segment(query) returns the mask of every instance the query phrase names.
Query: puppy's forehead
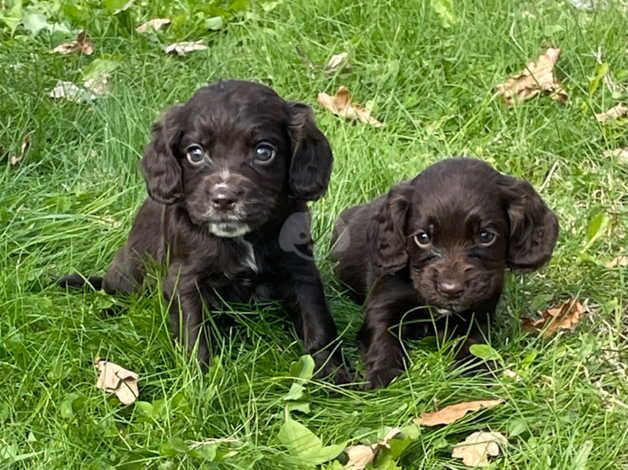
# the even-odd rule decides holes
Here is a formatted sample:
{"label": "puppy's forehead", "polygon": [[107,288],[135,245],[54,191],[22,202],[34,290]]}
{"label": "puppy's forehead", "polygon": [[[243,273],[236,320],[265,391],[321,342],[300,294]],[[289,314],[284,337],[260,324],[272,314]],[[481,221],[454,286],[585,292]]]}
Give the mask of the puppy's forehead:
{"label": "puppy's forehead", "polygon": [[454,206],[467,201],[472,201],[494,195],[495,199],[499,199],[499,189],[497,183],[501,175],[489,165],[479,160],[463,158],[443,160],[429,167],[417,176],[413,182],[415,187],[415,194],[418,198],[439,201],[448,201]]}
{"label": "puppy's forehead", "polygon": [[257,117],[269,117],[284,118],[287,111],[286,102],[270,88],[263,85],[251,82],[232,80],[218,83],[201,88],[193,96],[186,105],[191,113],[203,116],[212,116],[216,119],[221,117],[225,119],[253,119]]}
{"label": "puppy's forehead", "polygon": [[443,221],[450,221],[462,224],[471,221],[499,217],[502,212],[502,198],[497,184],[500,174],[487,164],[478,160],[468,159],[450,159],[438,163],[430,167],[420,174],[413,182],[415,188],[412,207],[416,209],[420,218],[430,217]]}

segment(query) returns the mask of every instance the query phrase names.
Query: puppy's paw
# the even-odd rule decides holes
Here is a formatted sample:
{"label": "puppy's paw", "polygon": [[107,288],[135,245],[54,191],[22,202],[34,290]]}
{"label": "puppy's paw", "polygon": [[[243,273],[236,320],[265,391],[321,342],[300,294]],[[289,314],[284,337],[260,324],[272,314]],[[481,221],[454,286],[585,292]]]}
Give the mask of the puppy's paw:
{"label": "puppy's paw", "polygon": [[405,372],[404,369],[397,367],[376,367],[378,368],[370,369],[367,373],[367,377],[368,383],[367,388],[370,389],[382,388],[387,386],[393,379]]}
{"label": "puppy's paw", "polygon": [[352,382],[352,375],[342,362],[337,360],[330,360],[321,367],[320,367],[315,375],[316,378],[329,380],[338,386]]}

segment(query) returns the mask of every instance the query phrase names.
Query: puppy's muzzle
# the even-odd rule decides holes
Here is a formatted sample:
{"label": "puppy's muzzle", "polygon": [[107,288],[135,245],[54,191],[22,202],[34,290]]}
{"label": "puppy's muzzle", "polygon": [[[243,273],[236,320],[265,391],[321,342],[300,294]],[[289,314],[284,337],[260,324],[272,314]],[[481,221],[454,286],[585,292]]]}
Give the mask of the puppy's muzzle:
{"label": "puppy's muzzle", "polygon": [[212,210],[219,214],[223,214],[228,213],[234,210],[237,204],[242,199],[243,191],[233,185],[229,185],[225,183],[220,183],[215,186],[210,193],[209,196]]}
{"label": "puppy's muzzle", "polygon": [[465,288],[464,282],[462,279],[452,278],[439,279],[436,284],[436,288],[439,294],[445,298],[454,300],[460,298],[464,292]]}

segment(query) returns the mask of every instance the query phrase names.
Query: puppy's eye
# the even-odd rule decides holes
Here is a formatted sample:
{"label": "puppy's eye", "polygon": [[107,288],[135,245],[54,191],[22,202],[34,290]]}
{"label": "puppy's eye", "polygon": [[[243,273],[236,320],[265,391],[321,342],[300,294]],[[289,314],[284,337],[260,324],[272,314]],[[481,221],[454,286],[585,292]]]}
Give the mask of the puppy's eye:
{"label": "puppy's eye", "polygon": [[430,246],[431,244],[431,239],[429,235],[429,234],[424,231],[421,231],[412,237],[417,246],[421,248],[426,248]]}
{"label": "puppy's eye", "polygon": [[479,232],[478,236],[478,240],[481,245],[487,246],[491,245],[494,241],[497,235],[493,232],[488,230],[483,229]]}
{"label": "puppy's eye", "polygon": [[259,143],[255,149],[254,157],[256,162],[262,164],[267,164],[271,162],[274,158],[276,154],[275,147],[271,144],[267,142]]}
{"label": "puppy's eye", "polygon": [[186,148],[186,157],[189,162],[193,165],[200,165],[205,159],[205,151],[200,145],[196,144],[192,144]]}

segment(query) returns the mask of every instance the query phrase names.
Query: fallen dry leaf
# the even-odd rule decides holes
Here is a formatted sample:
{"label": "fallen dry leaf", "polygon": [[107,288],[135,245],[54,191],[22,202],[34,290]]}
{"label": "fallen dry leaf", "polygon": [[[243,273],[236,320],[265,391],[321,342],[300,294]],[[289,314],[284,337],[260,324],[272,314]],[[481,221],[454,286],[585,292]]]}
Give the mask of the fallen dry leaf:
{"label": "fallen dry leaf", "polygon": [[154,18],[142,24],[136,28],[136,31],[140,33],[147,33],[151,29],[155,31],[158,31],[171,24],[171,20],[168,18]]}
{"label": "fallen dry leaf", "polygon": [[621,256],[615,257],[615,258],[606,263],[605,262],[605,266],[609,268],[620,267],[627,267],[628,265],[628,255],[623,255]]}
{"label": "fallen dry leaf", "polygon": [[392,427],[381,440],[374,444],[361,444],[350,446],[345,449],[348,459],[345,468],[353,470],[364,470],[368,464],[372,463],[376,456],[378,451],[383,447],[388,448],[390,447],[389,442],[401,432],[401,428],[397,427]]}
{"label": "fallen dry leaf", "polygon": [[582,315],[587,311],[585,307],[578,299],[571,299],[558,306],[549,308],[542,312],[542,317],[538,319],[522,318],[522,325],[523,329],[530,332],[538,332],[544,330],[544,336],[548,337],[553,335],[560,330],[573,330],[580,320]]}
{"label": "fallen dry leaf", "polygon": [[114,393],[123,404],[127,405],[133,403],[137,398],[139,394],[138,383],[138,374],[123,368],[115,363],[97,358],[95,366],[99,373],[99,375],[96,386],[108,393]]}
{"label": "fallen dry leaf", "polygon": [[330,59],[325,66],[325,71],[330,73],[334,73],[341,69],[347,64],[348,56],[348,52],[341,52],[343,53],[334,54]]}
{"label": "fallen dry leaf", "polygon": [[103,73],[99,75],[85,81],[83,87],[96,95],[102,95],[106,94],[110,91],[111,87],[109,80],[110,77],[108,73]]}
{"label": "fallen dry leaf", "polygon": [[30,146],[30,137],[34,131],[29,131],[23,138],[19,153],[10,157],[10,166],[13,167],[17,166],[21,162],[25,156]]}
{"label": "fallen dry leaf", "polygon": [[58,81],[55,87],[50,91],[49,96],[56,99],[64,99],[79,103],[93,100],[97,98],[96,94],[82,87],[80,87],[69,81]]}
{"label": "fallen dry leaf", "polygon": [[93,52],[93,44],[88,38],[85,32],[81,31],[78,35],[76,39],[70,42],[63,43],[54,48],[52,52],[55,53],[66,55],[78,52],[87,55],[91,55]]}
{"label": "fallen dry leaf", "polygon": [[431,426],[452,424],[465,416],[467,412],[492,408],[505,402],[501,399],[496,400],[483,400],[464,402],[448,406],[440,410],[433,412],[428,412],[422,413],[420,417],[413,421],[417,424],[425,426]]}
{"label": "fallen dry leaf", "polygon": [[165,47],[164,50],[167,53],[175,53],[180,56],[183,56],[191,52],[204,50],[208,50],[208,46],[201,40],[193,42],[184,42],[174,43]]}
{"label": "fallen dry leaf", "polygon": [[368,464],[372,463],[376,456],[376,450],[374,445],[369,445],[359,444],[361,445],[350,446],[345,451],[348,457],[348,461],[345,466],[345,468],[356,470],[363,470]]}
{"label": "fallen dry leaf", "polygon": [[359,105],[352,103],[350,92],[345,86],[341,86],[333,97],[323,92],[318,94],[318,102],[321,106],[334,114],[349,120],[357,120],[361,122],[370,124],[375,127],[382,127],[384,124],[371,116],[369,111],[365,108]]}
{"label": "fallen dry leaf", "polygon": [[617,158],[620,162],[624,163],[628,163],[628,147],[624,147],[626,148],[621,148],[609,150],[604,151],[603,155],[608,158],[612,157]]}
{"label": "fallen dry leaf", "polygon": [[79,86],[70,81],[58,81],[55,87],[50,91],[48,96],[57,99],[64,99],[79,103],[92,101],[104,95],[110,91],[109,73],[103,73],[85,81],[83,85]]}
{"label": "fallen dry leaf", "polygon": [[488,456],[498,456],[500,452],[500,445],[507,445],[507,439],[500,432],[485,432],[479,431],[471,434],[461,443],[457,444],[452,451],[452,457],[462,459],[464,465],[471,467],[485,467],[489,465]]}
{"label": "fallen dry leaf", "polygon": [[621,104],[619,104],[602,113],[597,113],[596,116],[597,121],[602,122],[606,122],[611,120],[615,120],[624,117],[628,117],[628,106]]}
{"label": "fallen dry leaf", "polygon": [[553,69],[560,55],[560,49],[556,48],[549,48],[546,52],[538,57],[536,61],[528,63],[522,72],[507,79],[504,83],[497,85],[497,90],[499,94],[503,95],[506,103],[510,105],[528,100],[542,93],[549,94],[551,98],[560,102],[567,102],[568,96],[561,84],[556,78]]}

